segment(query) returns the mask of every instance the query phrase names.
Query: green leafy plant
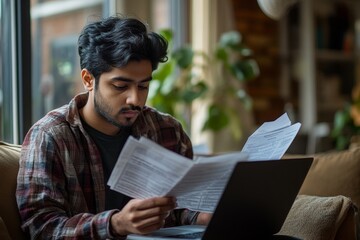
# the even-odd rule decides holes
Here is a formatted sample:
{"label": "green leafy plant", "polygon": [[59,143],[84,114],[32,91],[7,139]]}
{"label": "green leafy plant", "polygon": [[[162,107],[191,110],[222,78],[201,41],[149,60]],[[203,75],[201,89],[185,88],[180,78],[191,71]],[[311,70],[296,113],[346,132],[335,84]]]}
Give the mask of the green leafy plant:
{"label": "green leafy plant", "polygon": [[345,105],[343,109],[339,110],[335,113],[333,128],[331,134],[335,141],[335,146],[337,150],[342,150],[347,149],[350,145],[351,141],[354,136],[360,136],[359,112],[360,114],[360,97],[357,97],[353,102]]}
{"label": "green leafy plant", "polygon": [[[202,99],[208,101],[208,115],[204,123],[202,130],[218,131],[228,126],[239,128],[240,124],[239,115],[235,108],[238,103],[245,105],[247,109],[251,109],[251,99],[246,92],[243,84],[259,75],[259,68],[256,61],[252,57],[252,51],[242,43],[242,35],[238,32],[227,32],[222,35],[214,51],[210,54],[196,51],[190,46],[186,45],[177,49],[172,49],[173,32],[168,29],[159,32],[169,41],[169,58],[167,62],[160,64],[157,70],[153,74],[153,78],[149,92],[148,103],[161,111],[169,113],[179,119],[183,124],[188,132],[190,131],[191,121],[191,106],[194,101],[198,99]],[[205,81],[205,78],[212,78],[212,81]],[[235,135],[240,130],[234,130]]]}
{"label": "green leafy plant", "polygon": [[191,47],[187,46],[178,49],[172,50],[172,43],[173,33],[169,29],[161,31],[161,33],[168,41],[170,50],[168,61],[159,65],[158,69],[153,74],[153,79],[150,88],[148,100],[149,104],[161,111],[171,114],[181,121],[188,131],[190,128],[191,115],[190,110],[191,105],[194,100],[203,96],[207,90],[207,84],[201,79],[200,75],[195,74],[191,71],[195,64],[193,60],[195,54]]}
{"label": "green leafy plant", "polygon": [[341,150],[345,149],[349,147],[352,140],[356,135],[357,139],[360,135],[360,84],[355,84],[352,90],[352,95],[351,101],[346,104],[343,109],[339,110],[335,113],[333,128],[331,134],[331,136],[335,139],[336,149]]}
{"label": "green leafy plant", "polygon": [[240,33],[235,31],[231,31],[223,34],[220,39],[213,54],[209,59],[208,72],[212,75],[214,82],[213,88],[209,91],[210,105],[208,111],[208,117],[204,125],[203,130],[209,130],[218,131],[230,125],[235,136],[240,137],[241,133],[241,122],[236,104],[243,104],[246,109],[251,109],[252,103],[251,98],[245,90],[244,83],[258,76],[259,74],[259,68],[257,63],[252,57],[252,52],[242,41],[242,37]]}

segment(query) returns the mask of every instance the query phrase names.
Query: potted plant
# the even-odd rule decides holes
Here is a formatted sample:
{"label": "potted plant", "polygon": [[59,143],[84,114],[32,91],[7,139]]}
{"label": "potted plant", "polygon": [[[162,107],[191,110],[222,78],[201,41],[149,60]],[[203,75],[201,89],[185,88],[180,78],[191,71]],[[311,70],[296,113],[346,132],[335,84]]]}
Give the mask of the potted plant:
{"label": "potted plant", "polygon": [[[187,45],[181,47],[177,49],[172,49],[172,44],[173,32],[168,29],[159,32],[169,41],[169,58],[167,62],[160,64],[157,70],[153,74],[153,79],[149,93],[149,104],[162,111],[171,114],[180,120],[189,134],[191,132],[192,110],[192,104],[196,101],[202,100],[207,102],[207,115],[202,126],[202,131],[218,132],[226,128],[231,128],[231,133],[237,138],[241,137],[241,119],[235,105],[241,104],[250,111],[252,104],[251,97],[247,94],[244,83],[255,78],[260,74],[258,64],[252,57],[252,51],[243,42],[241,34],[235,31],[226,32],[221,35],[220,39],[212,53],[208,54],[194,50],[191,46]],[[205,81],[209,79],[210,77],[212,81]]]}
{"label": "potted plant", "polygon": [[346,104],[343,109],[338,110],[335,114],[333,127],[331,135],[335,141],[335,146],[337,150],[343,150],[348,148],[353,141],[359,142],[360,130],[360,84],[356,84],[352,92],[352,101]]}

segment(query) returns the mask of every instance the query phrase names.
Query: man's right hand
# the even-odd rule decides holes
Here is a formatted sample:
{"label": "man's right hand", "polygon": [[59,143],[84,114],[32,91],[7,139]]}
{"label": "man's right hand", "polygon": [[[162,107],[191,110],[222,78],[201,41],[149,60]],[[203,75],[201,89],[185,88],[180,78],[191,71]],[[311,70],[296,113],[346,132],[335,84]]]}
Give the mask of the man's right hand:
{"label": "man's right hand", "polygon": [[130,200],[124,208],[120,212],[113,214],[110,221],[111,223],[112,231],[117,234],[122,236],[127,235],[131,233],[140,234],[146,234],[159,229],[164,226],[165,220],[167,216],[169,216],[170,211],[176,207],[176,199],[172,197],[154,197],[156,198],[144,199],[145,200],[138,199],[134,199]]}

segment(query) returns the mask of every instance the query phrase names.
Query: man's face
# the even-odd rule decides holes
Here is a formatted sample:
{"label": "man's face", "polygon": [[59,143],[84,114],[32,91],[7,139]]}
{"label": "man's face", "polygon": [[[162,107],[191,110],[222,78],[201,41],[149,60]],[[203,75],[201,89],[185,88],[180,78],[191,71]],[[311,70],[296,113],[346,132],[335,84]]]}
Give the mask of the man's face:
{"label": "man's face", "polygon": [[134,123],[145,104],[148,94],[152,71],[151,61],[143,60],[141,61],[132,61],[127,65],[121,68],[114,68],[109,72],[101,74],[98,84],[95,88],[93,101],[95,110],[98,114],[110,124],[119,128],[130,126]]}

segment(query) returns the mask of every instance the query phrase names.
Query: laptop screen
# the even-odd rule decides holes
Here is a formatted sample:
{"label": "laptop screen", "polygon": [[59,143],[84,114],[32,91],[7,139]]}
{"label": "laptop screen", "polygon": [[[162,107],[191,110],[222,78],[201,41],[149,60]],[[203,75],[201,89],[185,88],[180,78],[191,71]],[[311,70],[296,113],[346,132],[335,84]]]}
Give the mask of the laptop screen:
{"label": "laptop screen", "polygon": [[238,162],[235,167],[207,229],[203,239],[221,239],[228,235],[248,238],[253,238],[257,236],[270,236],[276,233],[280,230],[297,195],[312,163],[313,158],[303,158],[299,159],[295,159],[246,162]]}

